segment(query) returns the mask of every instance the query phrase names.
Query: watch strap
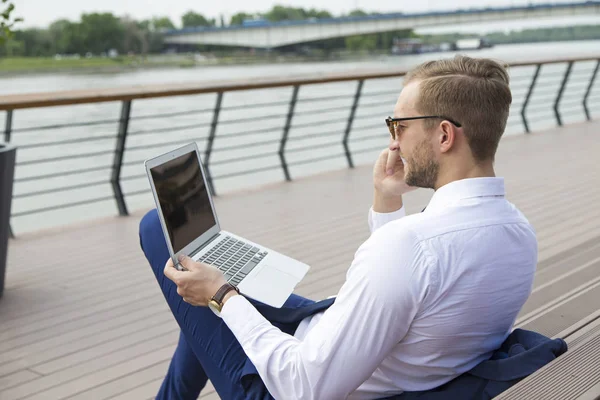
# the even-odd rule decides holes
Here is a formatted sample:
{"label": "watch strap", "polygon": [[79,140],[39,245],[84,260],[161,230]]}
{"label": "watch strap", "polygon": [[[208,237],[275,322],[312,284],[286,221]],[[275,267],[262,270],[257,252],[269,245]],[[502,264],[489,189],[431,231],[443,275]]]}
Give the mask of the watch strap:
{"label": "watch strap", "polygon": [[239,293],[239,289],[229,283],[226,283],[220,287],[216,293],[211,299],[215,301],[221,305],[225,296],[229,291],[234,290]]}

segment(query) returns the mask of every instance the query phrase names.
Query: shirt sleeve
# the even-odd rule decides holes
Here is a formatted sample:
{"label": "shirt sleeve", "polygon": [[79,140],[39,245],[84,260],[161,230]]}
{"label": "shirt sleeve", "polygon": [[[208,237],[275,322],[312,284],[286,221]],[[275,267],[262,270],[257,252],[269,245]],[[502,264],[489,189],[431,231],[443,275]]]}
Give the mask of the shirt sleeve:
{"label": "shirt sleeve", "polygon": [[375,232],[378,229],[389,222],[405,217],[406,215],[405,207],[403,206],[398,210],[393,212],[387,213],[383,213],[375,212],[372,207],[369,209],[368,218],[368,222],[371,233]]}
{"label": "shirt sleeve", "polygon": [[405,229],[388,229],[387,225],[370,238],[360,247],[334,304],[324,313],[319,321],[302,340],[282,332],[271,324],[242,296],[235,296],[226,303],[222,311],[222,317],[232,331],[255,366],[270,393],[277,399],[344,399],[369,378],[396,345],[405,335],[419,308],[428,287],[421,274],[424,257],[415,238]]}

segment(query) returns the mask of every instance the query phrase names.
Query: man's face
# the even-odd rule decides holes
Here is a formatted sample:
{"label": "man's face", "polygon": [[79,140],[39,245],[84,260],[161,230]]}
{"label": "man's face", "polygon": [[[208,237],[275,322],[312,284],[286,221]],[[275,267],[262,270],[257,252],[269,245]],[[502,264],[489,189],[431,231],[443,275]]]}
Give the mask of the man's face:
{"label": "man's face", "polygon": [[[434,150],[434,137],[433,132],[425,129],[425,124],[424,120],[411,120],[407,121],[401,121],[396,131],[396,139],[399,144],[400,150],[400,154],[404,163],[405,175],[405,182],[409,185],[415,187],[430,188],[434,188],[438,176],[439,168],[439,164],[436,153]],[[419,82],[415,81],[404,87],[399,97],[394,110],[394,118],[400,118],[421,116],[422,114],[417,111],[416,107],[419,97]]]}

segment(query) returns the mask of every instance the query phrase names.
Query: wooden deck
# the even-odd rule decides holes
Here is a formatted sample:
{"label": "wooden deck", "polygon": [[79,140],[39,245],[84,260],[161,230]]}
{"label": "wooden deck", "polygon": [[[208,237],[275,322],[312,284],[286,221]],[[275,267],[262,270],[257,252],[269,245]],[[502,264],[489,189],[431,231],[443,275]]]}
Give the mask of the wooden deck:
{"label": "wooden deck", "polygon": [[[139,247],[138,224],[143,214],[142,210],[130,217],[109,219],[61,230],[43,232],[20,237],[10,243],[7,282],[4,298],[0,299],[0,399],[151,399],[157,391],[175,346],[178,333],[176,323],[169,312]],[[598,164],[600,123],[595,122],[527,135],[504,138],[497,159],[497,173],[506,178],[508,196],[528,217],[538,232],[540,261],[533,291],[517,322],[518,326],[536,330],[550,336],[566,337],[576,350],[599,342],[600,274],[600,168]],[[368,237],[367,212],[372,199],[371,168],[364,166],[270,186],[256,191],[220,196],[216,204],[223,227],[304,261],[313,267],[296,292],[317,299],[336,293],[342,284],[355,250]],[[600,395],[599,363],[587,362],[585,373],[580,372],[581,397]],[[418,212],[430,199],[432,192],[421,190],[407,195],[405,201],[409,213]],[[204,400],[218,398],[208,386],[201,396]]]}

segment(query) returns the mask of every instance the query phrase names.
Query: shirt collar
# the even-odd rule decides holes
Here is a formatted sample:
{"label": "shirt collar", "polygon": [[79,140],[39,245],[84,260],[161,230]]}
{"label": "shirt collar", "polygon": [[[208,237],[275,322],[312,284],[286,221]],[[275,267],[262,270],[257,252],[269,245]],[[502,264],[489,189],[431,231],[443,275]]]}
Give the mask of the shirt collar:
{"label": "shirt collar", "polygon": [[472,178],[459,180],[451,182],[439,188],[434,194],[424,212],[445,208],[451,204],[464,199],[480,197],[505,196],[504,178],[498,177],[484,177],[482,178]]}

